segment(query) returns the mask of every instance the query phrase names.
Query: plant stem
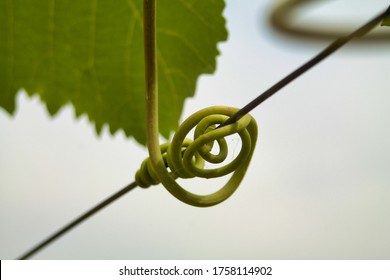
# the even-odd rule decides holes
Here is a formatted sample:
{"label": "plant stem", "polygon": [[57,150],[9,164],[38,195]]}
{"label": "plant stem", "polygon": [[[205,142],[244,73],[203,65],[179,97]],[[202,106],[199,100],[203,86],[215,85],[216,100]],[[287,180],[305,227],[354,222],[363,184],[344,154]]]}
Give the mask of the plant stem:
{"label": "plant stem", "polygon": [[147,145],[151,162],[156,174],[165,187],[167,182],[175,181],[170,176],[166,169],[160,150],[158,116],[158,81],[157,66],[156,17],[156,0],[144,0],[144,45],[145,67],[146,93],[147,115]]}
{"label": "plant stem", "polygon": [[[157,66],[156,34],[156,0],[144,0],[144,45],[145,67],[146,94],[147,114],[147,145],[152,165],[158,175],[161,175],[159,164],[163,161],[160,149],[159,139],[158,110],[158,89]],[[165,164],[163,169],[165,170]]]}

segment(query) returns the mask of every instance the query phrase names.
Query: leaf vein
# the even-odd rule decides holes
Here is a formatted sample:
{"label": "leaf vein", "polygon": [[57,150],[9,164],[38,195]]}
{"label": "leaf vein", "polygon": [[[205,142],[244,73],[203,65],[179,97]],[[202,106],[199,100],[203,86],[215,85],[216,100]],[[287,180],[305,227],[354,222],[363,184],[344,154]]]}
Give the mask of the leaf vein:
{"label": "leaf vein", "polygon": [[12,84],[15,82],[13,81],[14,75],[14,15],[13,2],[12,0],[8,0],[8,31],[8,45],[7,43],[8,51],[8,73],[8,83],[6,83],[8,86],[8,90],[6,90],[6,94],[7,94],[12,97],[13,91],[12,93],[13,88]]}
{"label": "leaf vein", "polygon": [[212,64],[208,63],[206,58],[203,56],[201,54],[198,49],[197,49],[187,40],[181,36],[177,33],[171,30],[167,29],[159,29],[159,32],[166,35],[173,37],[179,40],[191,51],[195,54],[198,59],[208,67],[210,67],[212,70],[213,68]]}
{"label": "leaf vein", "polygon": [[185,0],[180,0],[181,4],[191,12],[195,17],[209,28],[212,30],[216,31],[215,26],[209,22],[199,13],[194,9],[192,5]]}
{"label": "leaf vein", "polygon": [[90,67],[94,67],[95,52],[96,36],[96,26],[97,4],[97,0],[92,0],[91,2],[92,4],[91,11],[91,15],[90,38],[89,47],[88,66]]}
{"label": "leaf vein", "polygon": [[[132,44],[132,38],[133,38],[137,20],[136,18],[132,18],[132,19],[129,24],[127,35],[126,44],[127,47],[124,48],[125,52],[124,53],[124,67],[125,77],[127,78],[125,84],[127,90],[130,94],[131,90],[130,78],[131,76],[131,52],[130,52]],[[131,97],[131,94],[126,95],[130,97]]]}
{"label": "leaf vein", "polygon": [[55,25],[54,21],[55,11],[55,0],[49,0],[48,10],[48,54],[49,58],[52,58],[53,56],[54,51],[53,51],[54,31]]}
{"label": "leaf vein", "polygon": [[159,67],[159,69],[161,69],[167,80],[169,88],[170,88],[171,92],[173,95],[174,100],[170,100],[173,102],[171,104],[173,105],[180,106],[179,101],[179,94],[177,90],[176,86],[173,80],[171,72],[169,70],[168,65],[165,60],[161,52],[157,46],[157,53],[159,61],[162,67]]}

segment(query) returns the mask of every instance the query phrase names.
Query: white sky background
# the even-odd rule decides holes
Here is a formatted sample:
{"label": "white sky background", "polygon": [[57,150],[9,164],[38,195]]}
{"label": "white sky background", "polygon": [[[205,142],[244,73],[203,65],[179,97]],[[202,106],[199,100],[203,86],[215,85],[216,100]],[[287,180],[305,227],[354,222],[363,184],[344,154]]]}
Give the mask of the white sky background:
{"label": "white sky background", "polygon": [[[45,259],[390,259],[390,98],[389,85],[390,49],[388,45],[348,45],[278,93],[253,112],[259,126],[259,137],[255,154],[244,181],[234,195],[222,204],[209,208],[198,208],[186,205],[172,197],[162,186],[134,190],[35,256]],[[30,99],[22,92],[18,97],[18,110],[13,118],[0,109],[0,259],[15,258],[66,223],[129,183],[147,154],[147,149],[120,134],[111,137],[106,130],[99,138],[85,117],[75,121],[72,107],[67,106],[54,119],[50,118],[37,97]],[[229,34],[229,42],[218,45],[221,51],[216,75],[200,77],[196,96],[186,102],[183,118],[202,108],[213,105],[243,106],[264,90],[322,50],[327,43],[311,43],[287,39],[272,33],[266,22],[266,16],[274,1],[240,1],[228,0],[225,12]],[[357,18],[351,18],[352,26],[358,27],[383,10],[389,1],[345,1],[335,1],[331,9],[316,10],[324,19],[332,14],[336,7],[348,15],[353,15],[347,5],[356,5]],[[221,186],[221,180],[195,181],[184,181],[194,191],[201,188],[207,191]],[[238,149],[236,141],[231,140],[231,149]]]}

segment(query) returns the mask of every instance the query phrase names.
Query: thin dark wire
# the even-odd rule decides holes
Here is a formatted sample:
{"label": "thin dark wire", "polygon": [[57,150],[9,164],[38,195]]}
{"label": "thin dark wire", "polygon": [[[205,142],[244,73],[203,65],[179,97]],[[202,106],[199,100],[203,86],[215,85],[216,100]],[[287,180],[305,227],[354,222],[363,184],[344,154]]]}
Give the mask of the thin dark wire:
{"label": "thin dark wire", "polygon": [[23,260],[27,259],[38,252],[63,235],[97,212],[102,209],[133,189],[138,186],[135,181],[114,194],[107,198],[103,201],[65,226],[50,236],[45,239],[17,259]]}
{"label": "thin dark wire", "polygon": [[271,87],[241,109],[217,127],[222,127],[233,123],[237,121],[252,110],[258,106],[277,92],[292,81],[320,62],[341,47],[351,40],[355,38],[363,36],[379,24],[386,16],[390,16],[390,7],[388,10],[382,13],[358,29],[347,36],[342,37],[336,40],[332,43],[316,56],[300,67]]}

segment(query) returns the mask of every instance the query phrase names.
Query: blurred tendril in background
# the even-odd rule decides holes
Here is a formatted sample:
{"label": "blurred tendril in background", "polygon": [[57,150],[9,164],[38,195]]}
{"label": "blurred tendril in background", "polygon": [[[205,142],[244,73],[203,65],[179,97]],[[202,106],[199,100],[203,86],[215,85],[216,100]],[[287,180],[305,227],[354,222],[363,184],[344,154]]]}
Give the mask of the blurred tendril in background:
{"label": "blurred tendril in background", "polygon": [[[335,9],[332,9],[332,15],[325,18],[313,19],[308,20],[303,23],[303,18],[307,18],[319,11],[324,11],[327,5],[336,5],[341,1],[319,0],[283,0],[277,2],[270,11],[268,20],[273,29],[280,34],[288,37],[305,41],[327,41],[334,40],[349,33],[353,27],[349,24],[351,17],[357,13],[355,10],[359,7],[359,1],[350,1],[354,6],[350,6],[349,9],[340,9],[338,13],[334,13]],[[390,43],[390,29],[386,28],[379,28],[359,39],[359,43],[369,44]],[[339,20],[337,15],[341,16],[341,19]]]}

